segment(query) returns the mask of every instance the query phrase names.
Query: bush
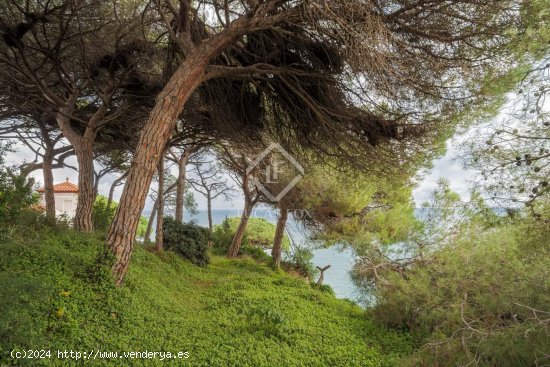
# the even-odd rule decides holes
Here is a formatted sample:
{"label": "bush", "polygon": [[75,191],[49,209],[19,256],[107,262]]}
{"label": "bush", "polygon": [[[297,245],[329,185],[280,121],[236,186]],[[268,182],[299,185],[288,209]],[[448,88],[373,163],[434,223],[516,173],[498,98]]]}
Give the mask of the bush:
{"label": "bush", "polygon": [[[227,217],[220,225],[215,225],[212,235],[212,239],[214,247],[217,250],[216,253],[223,254],[227,253],[232,241],[235,232],[234,228],[232,231],[230,222]],[[246,232],[243,238],[243,243],[245,243],[246,237]]]}
{"label": "bush", "polygon": [[315,267],[312,261],[313,257],[314,257],[313,253],[310,249],[306,248],[297,247],[291,254],[288,260],[284,260],[283,266],[291,269],[296,271],[303,276],[311,280],[317,275],[318,271]]}
{"label": "bush", "polygon": [[333,289],[330,285],[326,284],[317,284],[316,282],[312,282],[309,284],[313,287],[311,288],[317,289],[322,292],[325,293],[327,293],[334,296],[335,294]]}
{"label": "bush", "polygon": [[178,222],[170,217],[165,217],[163,225],[164,246],[166,250],[172,250],[177,253],[188,259],[193,263],[202,267],[206,267],[210,260],[207,252],[208,248],[208,244],[211,239],[211,235],[208,229],[202,227],[194,224],[186,224]]}
{"label": "bush", "polygon": [[32,181],[23,177],[11,175],[9,171],[0,168],[0,221],[5,224],[14,224],[25,209],[29,208],[32,205],[38,203],[39,199],[38,195],[34,194],[32,190]]}
{"label": "bush", "polygon": [[98,230],[103,231],[107,230],[114,216],[117,206],[112,204],[110,208],[107,208],[107,198],[101,195],[98,195],[94,203],[93,210],[93,224],[95,229]]}

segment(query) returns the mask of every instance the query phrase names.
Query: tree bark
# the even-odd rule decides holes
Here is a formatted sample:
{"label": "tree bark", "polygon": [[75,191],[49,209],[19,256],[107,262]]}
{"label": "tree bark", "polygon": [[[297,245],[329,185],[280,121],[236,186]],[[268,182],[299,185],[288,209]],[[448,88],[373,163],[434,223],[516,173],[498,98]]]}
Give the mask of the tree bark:
{"label": "tree bark", "polygon": [[117,186],[119,186],[120,182],[122,182],[126,177],[128,173],[128,171],[126,171],[123,175],[113,181],[113,183],[110,188],[108,197],[107,206],[107,211],[109,210],[111,206],[113,201],[114,191]]}
{"label": "tree bark", "polygon": [[282,243],[283,241],[285,228],[288,216],[288,211],[285,207],[281,207],[280,212],[277,223],[276,228],[273,245],[271,253],[273,259],[275,263],[276,268],[280,267],[282,248]]}
{"label": "tree bark", "polygon": [[322,285],[324,280],[324,272],[332,266],[330,265],[328,265],[323,268],[316,266],[316,268],[320,271],[320,275],[317,281],[317,285]]}
{"label": "tree bark", "polygon": [[77,207],[74,222],[75,229],[84,232],[91,232],[93,229],[93,207],[95,195],[94,192],[94,184],[93,147],[91,142],[86,139],[82,139],[78,143],[72,142],[76,154],[79,168],[79,180],[78,184],[79,190]]}
{"label": "tree bark", "polygon": [[46,149],[43,158],[43,166],[44,188],[44,197],[46,209],[46,218],[47,222],[51,224],[55,224],[56,217],[55,204],[54,188],[53,165],[54,153],[52,144],[46,144]]}
{"label": "tree bark", "polygon": [[155,106],[152,111],[147,122],[142,130],[128,177],[118,208],[108,233],[106,243],[115,256],[112,272],[117,285],[121,285],[127,272],[134,244],[140,214],[144,206],[148,189],[157,163],[161,158],[165,146],[175,126],[177,118],[183,110],[184,105],[193,92],[206,79],[206,71],[209,61],[245,32],[247,28],[255,26],[247,16],[232,22],[223,32],[204,42],[196,49],[190,52],[185,61],[181,64],[157,98]]}
{"label": "tree bark", "polygon": [[212,233],[213,232],[213,228],[212,209],[212,200],[210,192],[208,192],[207,201],[208,222],[209,227],[209,231]]}
{"label": "tree bark", "polygon": [[[146,241],[150,241],[150,237],[152,229],[152,225],[156,217],[158,209],[158,196],[154,203],[149,219],[148,224],[145,235],[145,239]],[[165,190],[163,194],[164,195],[168,194],[174,188],[175,184],[173,184]]]}
{"label": "tree bark", "polygon": [[64,135],[71,144],[77,158],[79,175],[78,180],[78,199],[74,223],[75,230],[86,232],[91,232],[93,229],[93,206],[95,198],[94,189],[93,143],[96,135],[97,119],[104,115],[106,108],[104,105],[94,114],[85,130],[82,136],[72,128],[70,122],[70,117],[74,111],[75,96],[71,96],[65,105],[59,109],[56,119]]}
{"label": "tree bark", "polygon": [[44,191],[45,189],[44,195],[46,210],[46,218],[49,223],[55,223],[55,198],[54,193],[53,162],[53,147],[47,144],[43,160]]}
{"label": "tree bark", "polygon": [[99,175],[94,173],[93,188],[94,203],[97,197],[99,188],[99,183],[102,177],[102,176]]}
{"label": "tree bark", "polygon": [[189,158],[191,154],[191,149],[188,147],[178,161],[178,174],[176,192],[176,197],[175,220],[178,222],[183,223],[184,212],[186,176],[186,168]]}
{"label": "tree bark", "polygon": [[156,217],[157,212],[158,208],[158,197],[155,201],[154,205],[149,218],[148,224],[145,235],[144,237],[145,241],[150,241],[150,239],[153,223]]}
{"label": "tree bark", "polygon": [[228,258],[236,258],[238,254],[242,245],[242,241],[245,233],[249,218],[251,214],[253,208],[253,204],[249,203],[245,203],[245,207],[238,227],[233,238],[231,245],[228,251]]}
{"label": "tree bark", "polygon": [[158,195],[157,202],[158,206],[157,209],[157,213],[156,234],[155,247],[157,251],[161,251],[163,248],[163,230],[164,208],[164,193],[163,195],[164,187],[164,158],[161,158],[158,164],[158,174],[159,178],[158,183]]}

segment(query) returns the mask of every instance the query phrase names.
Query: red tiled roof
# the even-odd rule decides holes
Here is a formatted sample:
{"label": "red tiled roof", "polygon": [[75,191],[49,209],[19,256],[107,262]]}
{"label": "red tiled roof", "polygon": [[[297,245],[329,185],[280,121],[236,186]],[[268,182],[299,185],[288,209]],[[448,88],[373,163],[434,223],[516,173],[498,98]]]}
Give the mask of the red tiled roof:
{"label": "red tiled roof", "polygon": [[[57,193],[78,193],[78,186],[68,181],[57,184],[55,185],[54,186],[54,192]],[[45,192],[45,189],[42,187],[37,190],[39,193]]]}

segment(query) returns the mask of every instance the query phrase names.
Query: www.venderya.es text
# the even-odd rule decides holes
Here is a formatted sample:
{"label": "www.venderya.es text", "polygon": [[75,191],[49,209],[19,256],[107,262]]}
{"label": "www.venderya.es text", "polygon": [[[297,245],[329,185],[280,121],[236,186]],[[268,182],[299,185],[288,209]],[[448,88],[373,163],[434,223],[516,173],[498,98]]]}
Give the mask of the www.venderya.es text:
{"label": "www.venderya.es text", "polygon": [[53,358],[71,360],[111,359],[156,359],[160,360],[179,359],[187,359],[190,357],[190,353],[186,351],[176,351],[172,352],[168,351],[150,351],[146,350],[142,351],[114,351],[92,350],[86,351],[64,350],[49,350],[12,350],[10,354],[13,359],[51,359]]}

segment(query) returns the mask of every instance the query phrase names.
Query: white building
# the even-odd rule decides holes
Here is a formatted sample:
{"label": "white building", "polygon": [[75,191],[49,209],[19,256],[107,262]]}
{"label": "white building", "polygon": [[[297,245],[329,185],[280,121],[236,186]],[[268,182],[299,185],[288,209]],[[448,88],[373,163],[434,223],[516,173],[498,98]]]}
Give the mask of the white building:
{"label": "white building", "polygon": [[[78,186],[70,182],[67,177],[66,182],[59,183],[54,185],[54,194],[55,202],[56,216],[66,215],[68,219],[72,219],[75,217],[78,198]],[[38,191],[41,195],[41,205],[45,207],[45,191],[43,187],[38,189]]]}

